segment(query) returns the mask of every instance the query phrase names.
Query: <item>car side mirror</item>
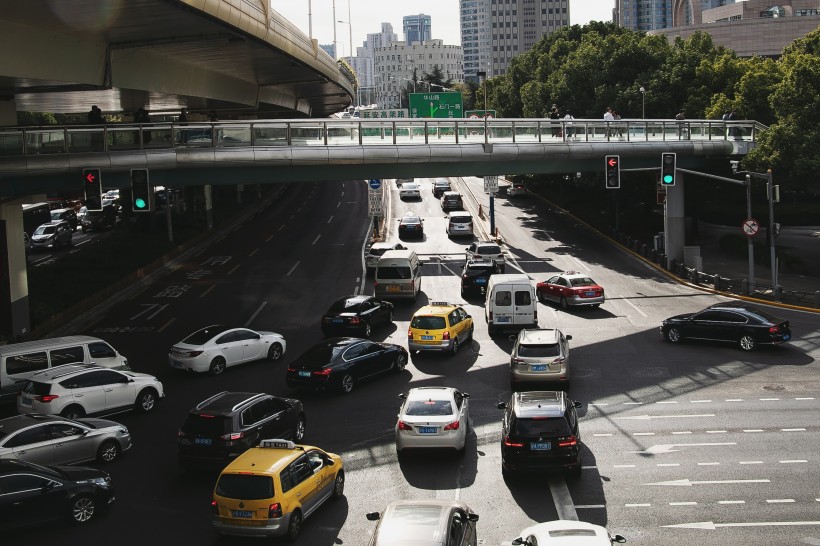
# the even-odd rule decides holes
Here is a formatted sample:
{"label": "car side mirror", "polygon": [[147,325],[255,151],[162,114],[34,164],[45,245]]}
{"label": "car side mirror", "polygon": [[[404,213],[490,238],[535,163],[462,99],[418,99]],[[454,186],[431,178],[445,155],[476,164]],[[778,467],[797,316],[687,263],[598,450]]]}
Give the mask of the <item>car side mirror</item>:
{"label": "car side mirror", "polygon": [[583,406],[582,405],[580,402],[576,401],[573,402],[573,407],[577,409],[579,409]]}
{"label": "car side mirror", "polygon": [[371,513],[367,513],[366,515],[366,519],[370,521],[378,521],[380,518],[380,513],[378,512],[373,512]]}
{"label": "car side mirror", "polygon": [[610,538],[611,541],[617,543],[625,543],[627,542],[626,538],[621,535],[617,534],[615,536]]}
{"label": "car side mirror", "polygon": [[567,335],[565,336],[567,340],[572,340],[572,335]]}
{"label": "car side mirror", "polygon": [[511,542],[512,545],[516,546],[523,545],[527,546],[531,546],[531,543],[527,541],[520,537],[518,537]]}
{"label": "car side mirror", "polygon": [[401,399],[405,399],[406,398],[406,394],[405,393],[401,393],[397,396]]}
{"label": "car side mirror", "polygon": [[503,402],[499,403],[497,405],[498,410],[499,409],[507,409],[507,403]]}
{"label": "car side mirror", "polygon": [[470,398],[470,394],[468,393],[462,393],[463,398]]}
{"label": "car side mirror", "polygon": [[468,520],[471,522],[477,522],[479,519],[479,515],[474,513],[469,513],[468,516]]}
{"label": "car side mirror", "polygon": [[517,337],[517,335],[509,335],[508,338],[509,341],[515,341]]}
{"label": "car side mirror", "polygon": [[334,460],[329,458],[324,460],[324,464],[327,466],[332,466],[336,463],[333,461]]}

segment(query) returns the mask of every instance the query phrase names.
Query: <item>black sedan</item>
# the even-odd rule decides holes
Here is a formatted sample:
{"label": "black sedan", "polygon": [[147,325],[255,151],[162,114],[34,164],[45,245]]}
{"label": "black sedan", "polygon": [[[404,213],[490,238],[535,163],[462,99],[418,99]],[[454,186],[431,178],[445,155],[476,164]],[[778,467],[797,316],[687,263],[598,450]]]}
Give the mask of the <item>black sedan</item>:
{"label": "black sedan", "polygon": [[400,239],[411,237],[424,238],[423,225],[423,219],[415,213],[407,212],[404,216],[399,219],[398,235]]}
{"label": "black sedan", "polygon": [[661,335],[670,342],[675,343],[687,339],[710,340],[735,343],[743,350],[749,351],[760,345],[776,345],[787,341],[792,337],[788,321],[775,317],[765,311],[747,304],[730,302],[713,305],[697,313],[678,315],[665,320],[660,327]]}
{"label": "black sedan", "polygon": [[358,382],[390,371],[401,372],[408,362],[408,351],[399,345],[387,343],[378,343],[359,338],[337,337],[327,339],[317,344],[303,354],[288,367],[286,379],[289,388],[322,390],[335,389],[345,394],[351,392]]}
{"label": "black sedan", "polygon": [[41,525],[50,521],[63,519],[79,524],[88,523],[107,508],[114,500],[113,487],[108,473],[94,468],[57,466],[48,467],[17,460],[0,460],[0,530]]}
{"label": "black sedan", "polygon": [[393,319],[394,307],[392,303],[379,300],[371,296],[363,295],[354,295],[341,298],[332,304],[321,320],[322,333],[326,336],[336,335],[349,332],[360,335],[365,338],[369,338],[372,332],[372,327],[381,324],[391,324]]}
{"label": "black sedan", "polygon": [[469,260],[464,265],[461,276],[461,293],[462,297],[466,296],[468,293],[481,294],[485,293],[490,276],[498,272],[498,268],[495,262],[488,260]]}

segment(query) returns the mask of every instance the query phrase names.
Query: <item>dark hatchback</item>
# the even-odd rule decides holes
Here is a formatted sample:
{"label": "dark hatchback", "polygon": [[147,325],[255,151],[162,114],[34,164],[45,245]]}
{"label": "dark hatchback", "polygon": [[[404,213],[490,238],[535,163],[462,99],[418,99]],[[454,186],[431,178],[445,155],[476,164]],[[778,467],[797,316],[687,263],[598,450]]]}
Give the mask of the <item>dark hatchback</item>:
{"label": "dark hatchback", "polygon": [[716,304],[696,313],[678,315],[664,320],[660,328],[661,335],[670,342],[677,343],[685,339],[692,339],[736,343],[742,350],[749,351],[760,345],[775,345],[791,340],[791,332],[788,321],[775,317],[767,312],[747,304],[731,302]]}
{"label": "dark hatchback", "polygon": [[73,466],[54,466],[48,467],[17,460],[0,460],[0,530],[4,531],[17,528],[39,525],[56,520],[72,521],[78,525],[90,522],[116,499],[109,473],[92,468]]}
{"label": "dark hatchback", "polygon": [[408,362],[408,351],[402,347],[394,344],[373,342],[368,340],[348,337],[338,337],[327,339],[315,345],[299,357],[288,367],[286,379],[288,388],[322,390],[333,389],[345,394],[351,392],[359,381],[391,371],[401,372]]}
{"label": "dark hatchback", "polygon": [[491,275],[498,272],[497,264],[489,260],[468,260],[463,268],[461,275],[461,295],[465,296],[469,294],[474,294],[479,295],[485,292]]}
{"label": "dark hatchback", "polygon": [[503,409],[501,450],[502,458],[502,473],[505,477],[521,471],[558,470],[568,471],[576,477],[581,474],[581,439],[576,408],[582,407],[580,403],[572,401],[564,391],[528,391],[513,393],[509,402],[497,404],[499,409]]}
{"label": "dark hatchback", "polygon": [[180,464],[209,465],[217,463],[223,465],[232,460],[250,448],[257,446],[262,439],[275,438],[290,439],[297,443],[303,440],[306,428],[306,419],[302,403],[297,399],[283,398],[263,393],[231,392],[224,391],[203,401],[190,411],[178,433],[178,457]]}
{"label": "dark hatchback", "polygon": [[344,332],[352,332],[367,338],[371,336],[373,326],[383,324],[391,324],[393,319],[394,307],[392,303],[379,300],[371,296],[361,295],[342,297],[332,304],[321,320],[322,331],[325,336],[338,335]]}

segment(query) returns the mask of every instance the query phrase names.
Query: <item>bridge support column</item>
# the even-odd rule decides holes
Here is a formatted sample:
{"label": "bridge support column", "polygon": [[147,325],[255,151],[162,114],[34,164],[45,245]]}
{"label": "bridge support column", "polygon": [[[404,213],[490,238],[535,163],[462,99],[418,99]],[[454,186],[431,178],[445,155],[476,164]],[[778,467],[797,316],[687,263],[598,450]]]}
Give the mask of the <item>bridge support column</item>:
{"label": "bridge support column", "polygon": [[212,230],[214,226],[213,217],[213,212],[212,208],[213,204],[212,199],[212,185],[203,185],[204,200],[206,221],[206,225],[208,230]]}
{"label": "bridge support column", "polygon": [[14,100],[6,100],[0,99],[0,126],[17,126],[17,119],[16,104]]}
{"label": "bridge support column", "polygon": [[666,187],[666,196],[664,220],[664,246],[667,260],[666,267],[668,268],[672,260],[682,263],[684,256],[685,233],[684,190],[684,175],[678,170],[675,176],[675,185]]}
{"label": "bridge support column", "polygon": [[24,237],[22,204],[29,201],[16,200],[0,204],[0,334],[10,339],[15,339],[30,332],[30,317]]}

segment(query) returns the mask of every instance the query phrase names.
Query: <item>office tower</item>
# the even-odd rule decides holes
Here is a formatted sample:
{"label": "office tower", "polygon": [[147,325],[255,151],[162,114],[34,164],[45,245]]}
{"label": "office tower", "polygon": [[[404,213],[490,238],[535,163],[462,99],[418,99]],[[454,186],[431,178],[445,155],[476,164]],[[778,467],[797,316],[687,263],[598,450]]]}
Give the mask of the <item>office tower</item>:
{"label": "office tower", "polygon": [[[649,31],[673,27],[673,4],[682,2],[679,0],[618,0],[618,13],[620,26],[641,31]],[[704,0],[683,0],[687,2],[693,2],[702,3]]]}
{"label": "office tower", "polygon": [[490,19],[490,12],[491,0],[460,0],[460,24],[461,42],[464,58],[464,75],[465,81],[472,81],[480,84],[477,72],[482,71],[489,73],[491,24]]}
{"label": "office tower", "polygon": [[416,15],[403,16],[403,28],[406,44],[410,45],[414,42],[422,43],[432,39],[431,28],[431,16],[422,14]]}

